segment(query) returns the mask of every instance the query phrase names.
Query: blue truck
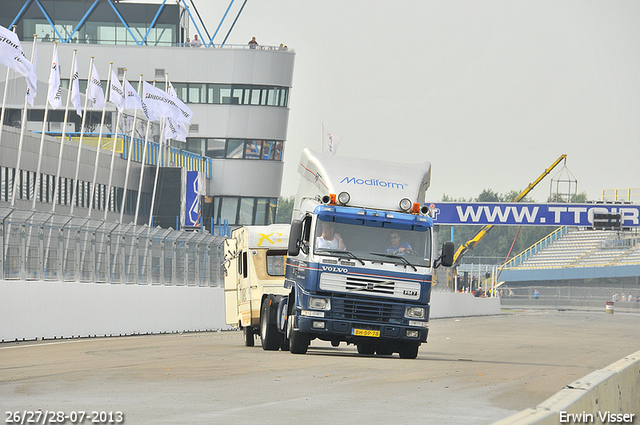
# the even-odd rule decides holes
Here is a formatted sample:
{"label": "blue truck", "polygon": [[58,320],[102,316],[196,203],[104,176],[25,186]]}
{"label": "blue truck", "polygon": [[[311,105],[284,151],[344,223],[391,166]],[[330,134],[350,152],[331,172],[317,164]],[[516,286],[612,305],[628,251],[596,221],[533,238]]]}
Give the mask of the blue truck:
{"label": "blue truck", "polygon": [[[403,164],[320,154],[304,149],[298,169],[301,176],[288,237],[282,286],[274,290],[254,290],[259,296],[254,305],[255,320],[246,326],[239,324],[245,331],[245,336],[259,332],[264,350],[287,350],[295,354],[305,354],[313,339],[328,341],[335,347],[343,343],[356,345],[359,354],[391,355],[397,352],[401,358],[415,359],[421,344],[427,341],[429,326],[429,306],[434,268],[441,266],[450,267],[453,261],[454,247],[452,242],[445,242],[440,251],[434,247],[433,222],[425,202],[425,195],[430,183],[431,163]],[[241,255],[230,253],[228,258]],[[246,345],[252,345],[248,336]]]}

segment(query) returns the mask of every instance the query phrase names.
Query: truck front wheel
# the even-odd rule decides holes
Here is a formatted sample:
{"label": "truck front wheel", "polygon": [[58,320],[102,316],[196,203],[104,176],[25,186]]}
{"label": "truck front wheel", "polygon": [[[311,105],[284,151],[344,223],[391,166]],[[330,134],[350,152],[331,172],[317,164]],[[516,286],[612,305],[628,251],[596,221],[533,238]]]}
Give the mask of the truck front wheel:
{"label": "truck front wheel", "polygon": [[419,344],[415,343],[410,343],[406,342],[402,344],[400,348],[399,353],[400,358],[405,359],[415,359],[417,356],[419,348]]}
{"label": "truck front wheel", "polygon": [[306,354],[309,344],[310,340],[308,335],[298,330],[294,330],[294,325],[293,323],[295,318],[292,316],[287,317],[287,336],[289,340],[289,349],[291,353],[296,354]]}
{"label": "truck front wheel", "polygon": [[260,320],[260,326],[262,345],[262,349],[267,350],[275,351],[279,350],[282,343],[282,334],[278,330],[270,310],[271,308],[267,298],[262,304]]}

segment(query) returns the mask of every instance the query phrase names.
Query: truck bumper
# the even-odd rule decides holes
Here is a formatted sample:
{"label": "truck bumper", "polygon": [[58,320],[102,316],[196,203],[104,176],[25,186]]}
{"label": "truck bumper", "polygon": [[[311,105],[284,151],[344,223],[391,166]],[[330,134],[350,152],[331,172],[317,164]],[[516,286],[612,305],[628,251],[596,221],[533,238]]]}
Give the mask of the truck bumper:
{"label": "truck bumper", "polygon": [[[336,319],[301,316],[297,316],[298,329],[303,332],[308,333],[321,339],[331,340],[336,339],[350,341],[369,339],[373,342],[377,340],[387,340],[426,343],[429,329],[426,327],[416,327],[403,325],[389,324],[355,322]],[[362,336],[354,335],[354,330],[359,330],[374,331],[374,336]]]}

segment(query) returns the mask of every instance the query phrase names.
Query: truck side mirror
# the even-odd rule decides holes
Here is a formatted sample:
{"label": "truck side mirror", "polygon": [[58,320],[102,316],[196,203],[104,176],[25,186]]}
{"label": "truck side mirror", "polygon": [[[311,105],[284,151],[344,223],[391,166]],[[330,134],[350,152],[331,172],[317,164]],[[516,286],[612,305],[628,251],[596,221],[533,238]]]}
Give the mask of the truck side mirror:
{"label": "truck side mirror", "polygon": [[288,248],[288,256],[296,256],[299,254],[300,248],[299,242],[301,238],[302,234],[303,222],[300,220],[293,220],[291,224],[289,235]]}
{"label": "truck side mirror", "polygon": [[448,241],[443,243],[441,255],[434,261],[433,268],[435,269],[441,265],[447,267],[452,267],[455,251],[455,247],[453,242]]}
{"label": "truck side mirror", "polygon": [[450,241],[443,242],[442,251],[442,257],[441,264],[446,267],[451,267],[454,261],[455,247],[454,242]]}

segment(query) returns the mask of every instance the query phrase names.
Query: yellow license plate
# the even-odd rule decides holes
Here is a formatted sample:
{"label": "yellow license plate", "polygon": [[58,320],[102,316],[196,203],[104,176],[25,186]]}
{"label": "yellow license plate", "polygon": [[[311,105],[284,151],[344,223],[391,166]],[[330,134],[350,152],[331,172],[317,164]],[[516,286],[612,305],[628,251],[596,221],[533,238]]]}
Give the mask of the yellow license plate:
{"label": "yellow license plate", "polygon": [[352,329],[352,335],[357,336],[376,337],[380,337],[380,331],[376,330],[353,329]]}

